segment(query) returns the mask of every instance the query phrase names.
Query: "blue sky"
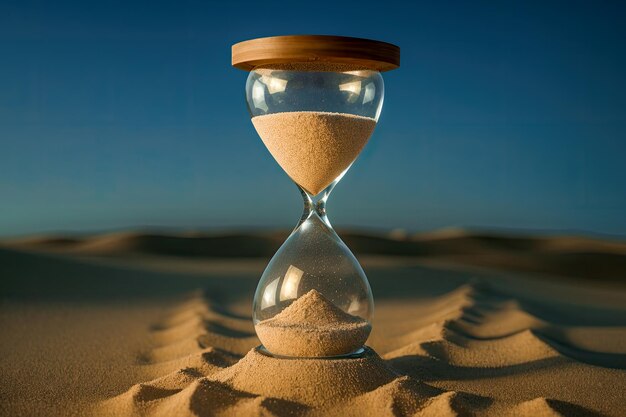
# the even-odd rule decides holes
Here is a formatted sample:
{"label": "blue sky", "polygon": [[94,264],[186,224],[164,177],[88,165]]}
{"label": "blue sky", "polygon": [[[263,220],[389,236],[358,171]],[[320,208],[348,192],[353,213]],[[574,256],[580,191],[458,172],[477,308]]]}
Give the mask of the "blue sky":
{"label": "blue sky", "polygon": [[328,207],[334,225],[423,230],[452,226],[581,232],[626,235],[626,24],[626,7],[616,2],[314,2],[161,2],[2,1],[0,10],[0,236],[40,232],[105,230],[144,226],[198,228],[292,227],[299,218],[302,203],[295,187],[268,154],[251,125],[244,101],[245,72],[230,67],[230,46],[238,41],[263,36],[305,33],[333,34],[372,38],[397,43],[402,49],[402,67],[385,75],[386,99],[379,125],[365,151],[333,193]]}

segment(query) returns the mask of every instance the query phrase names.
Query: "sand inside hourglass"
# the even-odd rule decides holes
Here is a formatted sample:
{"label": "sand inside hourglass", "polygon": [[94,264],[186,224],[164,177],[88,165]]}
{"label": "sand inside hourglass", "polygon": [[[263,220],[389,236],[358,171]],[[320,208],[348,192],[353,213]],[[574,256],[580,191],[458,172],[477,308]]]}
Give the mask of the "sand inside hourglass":
{"label": "sand inside hourglass", "polygon": [[368,337],[372,326],[364,319],[345,312],[335,305],[316,290],[310,290],[274,317],[257,323],[255,330],[266,348],[271,352],[278,355],[306,357],[317,357],[334,356],[352,353],[362,347]]}
{"label": "sand inside hourglass", "polygon": [[372,118],[342,113],[304,111],[276,113],[253,117],[252,121],[259,135],[270,152],[278,163],[293,180],[312,195],[317,195],[329,185],[352,164],[366,144],[376,125],[376,121]]}

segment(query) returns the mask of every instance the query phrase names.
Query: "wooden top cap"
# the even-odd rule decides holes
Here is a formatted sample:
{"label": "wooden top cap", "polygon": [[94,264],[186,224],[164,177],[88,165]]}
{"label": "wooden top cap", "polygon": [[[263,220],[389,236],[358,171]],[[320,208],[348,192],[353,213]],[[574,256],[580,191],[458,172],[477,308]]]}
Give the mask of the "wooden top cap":
{"label": "wooden top cap", "polygon": [[257,67],[288,66],[292,69],[298,70],[298,64],[302,65],[304,69],[313,65],[322,68],[327,65],[330,70],[335,66],[349,68],[349,70],[366,69],[383,72],[398,68],[400,64],[400,48],[395,45],[379,41],[349,37],[320,35],[289,35],[254,39],[238,43],[232,46],[232,65],[237,68],[248,71],[252,70]]}

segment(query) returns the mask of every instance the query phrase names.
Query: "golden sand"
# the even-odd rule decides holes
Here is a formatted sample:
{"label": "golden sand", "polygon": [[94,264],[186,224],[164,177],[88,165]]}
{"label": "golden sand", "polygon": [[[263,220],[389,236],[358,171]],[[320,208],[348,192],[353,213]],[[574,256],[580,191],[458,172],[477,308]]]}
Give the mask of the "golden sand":
{"label": "golden sand", "polygon": [[263,345],[272,353],[277,355],[299,357],[324,357],[348,354],[362,348],[370,333],[371,327],[367,321],[359,317],[348,314],[336,306],[316,290],[310,290],[277,315],[269,319],[262,321],[256,325],[255,329]]}
{"label": "golden sand", "polygon": [[[406,258],[362,258],[377,296],[377,318],[364,356],[354,359],[279,359],[261,354],[249,314],[254,288],[266,261],[248,262],[162,256],[128,257],[110,238],[100,259],[92,247],[88,257],[70,257],[66,243],[46,241],[49,246],[59,245],[55,254],[41,254],[8,248],[0,248],[0,399],[0,415],[17,416],[211,416],[439,416],[476,415],[490,417],[513,416],[623,416],[626,382],[626,287],[611,280],[559,278],[465,269],[456,264],[428,267]],[[561,238],[545,238],[540,245],[580,248],[583,243],[589,253],[626,256],[626,244],[565,241]],[[436,240],[440,251],[460,250],[459,241]],[[148,251],[155,237],[144,236],[129,242]],[[546,259],[533,248],[526,255],[538,268]],[[496,253],[510,250],[510,241],[489,243]],[[464,239],[462,250],[471,254],[477,240]],[[198,253],[182,244],[175,253]],[[204,249],[206,240],[192,243]]]}
{"label": "golden sand", "polygon": [[278,163],[293,180],[312,195],[317,195],[329,185],[353,163],[366,144],[376,125],[376,121],[372,118],[340,113],[314,112],[282,112],[251,118],[259,135],[270,152]]}

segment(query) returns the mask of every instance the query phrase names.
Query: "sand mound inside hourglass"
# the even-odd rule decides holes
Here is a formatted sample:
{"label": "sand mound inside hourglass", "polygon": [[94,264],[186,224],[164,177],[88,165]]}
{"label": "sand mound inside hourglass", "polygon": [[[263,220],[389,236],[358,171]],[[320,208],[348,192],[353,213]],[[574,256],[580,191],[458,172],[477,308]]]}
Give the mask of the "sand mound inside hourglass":
{"label": "sand mound inside hourglass", "polygon": [[297,299],[280,313],[269,319],[259,322],[255,327],[257,334],[265,347],[273,354],[286,356],[315,357],[335,356],[352,353],[361,348],[367,339],[371,330],[371,326],[366,320],[345,312],[335,305],[316,290],[312,290]]}
{"label": "sand mound inside hourglass", "polygon": [[376,121],[371,118],[349,114],[337,113],[304,111],[300,112],[283,112],[253,117],[252,121],[259,135],[270,152],[279,164],[294,181],[312,195],[317,195],[329,185],[352,164],[364,147],[376,126]]}

